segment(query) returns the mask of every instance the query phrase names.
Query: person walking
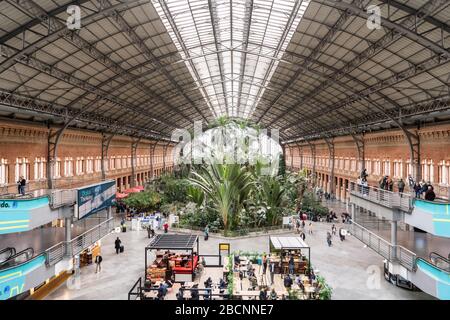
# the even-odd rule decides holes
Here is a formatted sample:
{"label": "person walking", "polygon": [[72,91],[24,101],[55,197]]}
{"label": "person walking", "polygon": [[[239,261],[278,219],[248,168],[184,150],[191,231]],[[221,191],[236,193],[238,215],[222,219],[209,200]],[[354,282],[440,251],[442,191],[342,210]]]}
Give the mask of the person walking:
{"label": "person walking", "polygon": [[340,228],[339,232],[340,240],[343,241],[345,240],[345,233],[344,229]]}
{"label": "person walking", "polygon": [[97,255],[95,259],[96,267],[96,272],[94,273],[99,273],[101,270],[102,257],[99,253],[99,255]]}
{"label": "person walking", "polygon": [[269,266],[269,271],[270,275],[271,285],[275,284],[274,283],[275,267],[275,263],[271,258]]}
{"label": "person walking", "polygon": [[204,240],[207,241],[209,237],[209,227],[207,224],[204,230]]}
{"label": "person walking", "polygon": [[151,222],[150,222],[147,227],[148,237],[148,238],[152,238],[154,236],[154,232]]}
{"label": "person walking", "polygon": [[327,232],[327,243],[329,247],[332,245],[332,237],[330,233],[331,232]]}
{"label": "person walking", "polygon": [[335,225],[333,223],[331,230],[332,228],[332,235],[336,235],[336,233],[337,229]]}
{"label": "person walking", "polygon": [[119,253],[121,246],[121,241],[118,236],[117,239],[115,241],[115,246],[116,254],[120,254]]}
{"label": "person walking", "polygon": [[266,273],[268,262],[268,260],[266,254],[265,255],[264,253],[262,262],[263,266],[263,275],[267,274]]}
{"label": "person walking", "polygon": [[313,233],[313,231],[312,222],[310,222],[308,228],[308,232],[311,236]]}
{"label": "person walking", "polygon": [[305,233],[302,231],[300,235],[300,236],[302,239],[304,241],[306,237]]}
{"label": "person walking", "polygon": [[165,222],[163,226],[164,230],[164,233],[168,233],[168,230],[169,226],[167,222]]}

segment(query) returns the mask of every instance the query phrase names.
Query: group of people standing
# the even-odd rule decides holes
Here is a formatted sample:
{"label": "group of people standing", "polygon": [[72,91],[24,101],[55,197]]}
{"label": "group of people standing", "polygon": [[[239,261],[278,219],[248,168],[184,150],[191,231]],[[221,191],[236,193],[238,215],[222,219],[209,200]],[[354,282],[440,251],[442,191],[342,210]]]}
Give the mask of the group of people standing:
{"label": "group of people standing", "polygon": [[419,183],[415,183],[413,189],[414,187],[415,197],[418,198],[423,198],[428,201],[434,201],[436,197],[433,186],[432,186],[430,182],[426,182],[423,180]]}

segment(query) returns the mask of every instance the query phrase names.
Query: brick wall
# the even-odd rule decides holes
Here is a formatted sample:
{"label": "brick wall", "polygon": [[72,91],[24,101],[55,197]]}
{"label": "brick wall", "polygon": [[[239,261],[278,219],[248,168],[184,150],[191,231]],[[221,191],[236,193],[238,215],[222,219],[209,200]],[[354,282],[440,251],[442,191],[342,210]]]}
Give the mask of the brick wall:
{"label": "brick wall", "polygon": [[[377,186],[380,178],[386,174],[394,178],[395,185],[400,177],[405,180],[408,176],[408,166],[410,158],[409,145],[401,130],[392,130],[381,132],[364,134],[364,150],[367,170],[369,174],[368,181],[370,185]],[[450,124],[424,127],[418,131],[420,138],[420,155],[423,179],[431,182],[440,198],[450,199]],[[335,168],[334,172],[337,198],[346,201],[348,193],[344,186],[357,179],[360,173],[360,169],[356,144],[351,136],[334,138],[335,152]],[[311,142],[315,145],[316,153],[316,163],[317,185],[330,192],[330,175],[329,156],[329,149],[324,139]],[[306,168],[310,173],[313,169],[311,147],[307,144],[297,145],[293,144],[286,147],[286,162],[288,166],[292,165],[295,169]],[[346,160],[344,168],[340,168],[339,159]],[[379,160],[380,172],[376,172],[375,167]],[[325,165],[320,165],[321,157],[325,160]],[[356,167],[351,168],[352,161],[356,161]],[[389,163],[384,171],[385,162]]]}
{"label": "brick wall", "polygon": [[[47,187],[46,171],[40,173],[45,176],[40,179],[35,179],[35,171],[40,170],[36,163],[36,159],[47,161],[49,129],[43,125],[9,121],[0,121],[0,192],[16,192],[17,188],[16,179],[17,162],[24,162],[27,169],[19,168],[28,174],[28,191]],[[100,133],[78,130],[65,130],[57,149],[57,158],[60,164],[60,177],[55,177],[54,182],[57,188],[65,188],[76,187],[100,181],[102,172],[95,170],[95,160],[101,158],[101,147],[102,137]],[[132,171],[130,165],[132,160],[127,160],[128,165],[112,169],[109,165],[112,158],[126,159],[131,157],[132,138],[117,135],[111,141],[106,161],[107,165],[106,179],[115,179],[119,190],[130,188]],[[141,140],[136,151],[136,179],[137,185],[142,184],[152,176],[150,160],[151,152],[154,141]],[[153,164],[153,175],[158,176],[163,172],[163,157],[164,145],[157,145],[154,151]],[[165,163],[166,171],[171,171],[173,167],[172,148],[170,145],[167,149]],[[64,172],[64,161],[71,158],[73,169],[73,176],[66,176]],[[76,159],[82,160],[83,173],[76,175]],[[93,166],[93,172],[87,174],[88,158]]]}

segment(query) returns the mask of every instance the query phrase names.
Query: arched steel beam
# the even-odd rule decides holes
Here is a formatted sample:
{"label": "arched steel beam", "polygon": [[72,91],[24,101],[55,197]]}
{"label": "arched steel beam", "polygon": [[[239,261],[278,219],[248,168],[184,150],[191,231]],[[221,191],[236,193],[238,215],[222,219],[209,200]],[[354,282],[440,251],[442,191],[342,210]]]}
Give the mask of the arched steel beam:
{"label": "arched steel beam", "polygon": [[361,134],[353,133],[351,135],[355,143],[357,150],[358,154],[358,158],[360,165],[359,164],[360,169],[359,169],[362,173],[365,168],[365,148],[364,137],[364,133]]}
{"label": "arched steel beam", "polygon": [[310,148],[312,157],[313,158],[312,175],[312,187],[314,188],[316,185],[316,145],[309,140],[306,140],[306,141]]}
{"label": "arched steel beam", "polygon": [[[448,0],[431,0],[433,1],[428,1],[418,10],[414,14],[410,14],[406,19],[399,23],[390,20],[382,16],[380,17],[381,25],[388,28],[400,36],[404,36],[417,43],[431,50],[437,54],[448,59],[450,56],[450,52],[442,46],[432,41],[428,38],[420,34],[415,30],[411,30],[410,28],[416,27],[420,21],[424,21],[426,17],[448,4]],[[321,0],[321,2],[328,6],[348,11],[364,19],[368,19],[371,15],[361,3],[358,5],[348,3],[343,1],[329,0]]]}
{"label": "arched steel beam", "polygon": [[[345,64],[339,71],[329,76],[327,80],[323,82],[304,97],[301,102],[293,108],[298,108],[305,104],[311,96],[315,96],[328,87],[332,85],[335,81],[351,71],[359,65],[388,45],[399,39],[403,34],[393,29],[388,33],[363,51],[354,59]],[[386,87],[386,85],[392,85],[392,81],[398,82],[400,80],[404,80],[404,76],[414,74],[438,65],[448,60],[449,56],[440,54],[416,66],[413,66],[404,71],[389,78],[387,80],[379,81],[376,85],[366,89],[351,97],[337,103],[332,106],[333,109],[342,107],[348,104],[349,100],[354,101],[359,99],[363,96],[367,96],[372,93]],[[418,17],[409,17],[401,22],[403,29],[410,27],[422,21],[424,17],[430,12],[434,12],[438,8],[447,3],[446,0],[440,0],[433,2],[428,2],[420,11],[422,14]],[[345,10],[349,9],[358,11],[360,8],[349,6],[345,3],[332,0],[322,0],[334,8],[334,4],[339,8],[344,5]],[[309,119],[317,117],[317,113],[308,116]],[[323,108],[319,110],[322,115],[324,113]],[[282,128],[285,130],[290,126]],[[326,106],[328,112],[330,108]],[[295,121],[290,123],[294,124]]]}
{"label": "arched steel beam", "polygon": [[[160,98],[160,96],[154,92],[143,83],[137,80],[135,75],[127,73],[122,66],[112,60],[109,56],[104,54],[93,45],[92,45],[77,34],[67,29],[66,25],[54,17],[50,16],[40,7],[31,0],[21,0],[18,4],[25,10],[31,14],[39,18],[43,23],[47,23],[51,31],[56,35],[56,40],[60,35],[87,54],[95,59],[107,67],[113,72],[117,74],[122,74],[125,81],[133,83],[136,87],[141,89],[145,94],[154,99],[159,101],[170,109],[179,111],[164,100]],[[8,58],[0,64],[0,73],[8,66],[24,58],[30,59],[29,54],[35,50],[35,47],[40,47],[35,43],[40,43],[40,39],[23,50],[18,50],[9,46],[2,45],[9,50],[6,51]],[[88,22],[100,14],[106,14],[113,15],[117,13],[117,6],[112,6],[106,1],[101,1],[101,10],[90,16],[83,18],[84,23]],[[191,120],[180,112],[188,121]],[[49,36],[41,38],[41,40],[49,37]],[[129,6],[130,1],[127,2]]]}
{"label": "arched steel beam", "polygon": [[335,166],[335,148],[334,139],[332,138],[326,138],[324,139],[328,147],[330,160],[329,165],[330,172],[329,173],[329,192],[331,195],[335,195],[336,190],[335,189],[336,185],[335,184],[335,178],[334,174]]}
{"label": "arched steel beam", "polygon": [[163,172],[166,173],[166,163],[167,149],[171,142],[168,142],[168,143],[164,145],[163,150]]}
{"label": "arched steel beam", "polygon": [[266,114],[279,100],[287,90],[291,87],[304,71],[308,69],[308,68],[312,62],[310,59],[315,59],[319,54],[324,47],[331,42],[334,37],[338,32],[345,24],[350,16],[347,12],[343,12],[340,16],[334,25],[330,28],[325,36],[321,39],[317,45],[312,51],[309,56],[298,68],[296,72],[291,76],[289,80],[284,87],[280,90],[278,94],[263,111],[259,116],[256,122],[260,123],[262,119]]}
{"label": "arched steel beam", "polygon": [[[200,111],[185,92],[181,86],[177,83],[161,63],[148,47],[144,41],[140,37],[133,28],[130,27],[127,22],[117,10],[113,15],[113,19],[124,33],[127,34],[133,44],[150,60],[155,61],[155,64],[159,67],[161,71],[169,81],[188,102],[202,117],[206,121],[208,121],[206,117]],[[108,2],[111,5],[108,0],[103,0]],[[182,114],[184,112],[178,111]],[[190,118],[184,116],[188,119]]]}
{"label": "arched steel beam", "polygon": [[102,133],[101,152],[101,177],[102,181],[106,180],[106,167],[108,155],[109,148],[112,140],[114,136],[114,134],[108,134]]}
{"label": "arched steel beam", "polygon": [[136,177],[137,157],[137,149],[139,144],[141,140],[140,138],[134,138],[133,140],[132,138],[131,149],[131,176],[130,187],[132,188],[136,187]]}
{"label": "arched steel beam", "polygon": [[[52,28],[48,34],[19,51],[12,52],[4,48],[4,42],[0,43],[2,47],[2,54],[7,57],[4,61],[0,63],[0,73],[15,64],[17,60],[24,59],[40,48],[60,37],[69,37],[74,33],[64,25],[58,24],[58,29],[55,25],[51,25]],[[125,2],[119,3],[111,7],[104,7],[101,2],[98,11],[83,18],[83,23],[87,25],[98,20],[104,19],[106,17],[111,16],[114,10],[122,10],[129,7],[134,4],[138,3],[135,7],[142,5],[145,1],[143,0],[130,0]],[[54,11],[52,15],[48,14],[45,15],[46,19],[53,19],[50,21],[56,21],[56,15]],[[31,21],[42,23],[42,17],[38,16]],[[18,28],[23,31],[23,26]],[[35,26],[39,23],[33,24],[31,25]]]}
{"label": "arched steel beam", "polygon": [[158,140],[155,141],[155,142],[150,145],[150,162],[151,174],[150,179],[153,179],[154,177],[154,162],[155,150],[158,143]]}

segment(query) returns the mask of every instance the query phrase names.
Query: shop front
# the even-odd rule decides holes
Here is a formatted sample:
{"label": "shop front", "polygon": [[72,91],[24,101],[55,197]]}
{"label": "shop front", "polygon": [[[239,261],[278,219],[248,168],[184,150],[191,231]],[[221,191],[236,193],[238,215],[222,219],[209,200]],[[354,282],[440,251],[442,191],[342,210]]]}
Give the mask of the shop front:
{"label": "shop front", "polygon": [[270,261],[275,263],[275,273],[282,274],[286,274],[290,272],[290,265],[293,266],[293,274],[303,274],[310,269],[310,247],[299,237],[276,237],[270,236]]}

